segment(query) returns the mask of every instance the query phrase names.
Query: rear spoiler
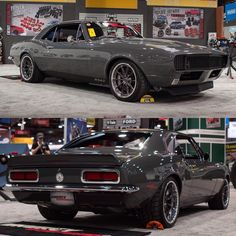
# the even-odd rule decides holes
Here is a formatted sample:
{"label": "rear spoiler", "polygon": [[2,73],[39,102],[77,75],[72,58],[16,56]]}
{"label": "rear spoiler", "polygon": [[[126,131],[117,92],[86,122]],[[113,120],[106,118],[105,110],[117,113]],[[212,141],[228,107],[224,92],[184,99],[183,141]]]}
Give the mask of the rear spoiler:
{"label": "rear spoiler", "polygon": [[26,167],[26,168],[31,167],[35,168],[46,167],[44,168],[51,167],[76,167],[101,167],[101,166],[105,168],[108,167],[112,167],[119,166],[123,163],[117,159],[114,155],[109,154],[62,154],[58,155],[51,155],[47,156],[47,155],[24,156],[19,156],[10,158],[8,162],[8,168],[12,169]]}

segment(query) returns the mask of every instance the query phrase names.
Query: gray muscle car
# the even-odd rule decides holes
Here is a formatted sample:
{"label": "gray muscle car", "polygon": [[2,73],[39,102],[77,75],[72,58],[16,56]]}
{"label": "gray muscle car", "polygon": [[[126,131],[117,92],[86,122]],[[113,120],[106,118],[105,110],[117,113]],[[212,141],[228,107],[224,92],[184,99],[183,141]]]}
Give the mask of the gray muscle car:
{"label": "gray muscle car", "polygon": [[75,217],[78,211],[89,211],[101,214],[112,212],[125,212],[134,214],[140,217],[145,224],[152,220],[159,220],[166,227],[172,227],[176,222],[180,208],[203,202],[208,202],[210,209],[224,209],[228,207],[230,195],[229,188],[229,173],[227,167],[223,164],[210,162],[208,154],[204,153],[194,140],[189,136],[179,133],[161,130],[127,130],[123,131],[109,131],[87,134],[79,137],[67,144],[54,155],[48,156],[22,156],[9,158],[8,167],[8,180],[4,189],[12,191],[18,201],[28,204],[37,204],[39,211],[44,218],[51,220],[69,220]]}
{"label": "gray muscle car", "polygon": [[70,21],[50,26],[45,29],[30,41],[18,43],[12,46],[9,58],[19,67],[23,81],[34,83],[42,82],[46,76],[60,77],[85,83],[92,83],[104,85],[109,85],[112,92],[119,100],[132,102],[137,101],[151,89],[158,91],[162,89],[169,91],[172,95],[196,93],[213,87],[213,80],[219,77],[223,69],[227,64],[227,56],[220,52],[204,47],[192,45],[175,41],[143,38],[137,31],[128,26],[114,22],[108,22]]}

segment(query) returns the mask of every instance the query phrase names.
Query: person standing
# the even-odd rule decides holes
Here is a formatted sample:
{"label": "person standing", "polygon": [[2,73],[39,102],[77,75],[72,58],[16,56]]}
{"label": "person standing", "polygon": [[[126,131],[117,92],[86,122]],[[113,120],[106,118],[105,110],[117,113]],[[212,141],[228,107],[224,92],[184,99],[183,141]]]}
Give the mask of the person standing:
{"label": "person standing", "polygon": [[44,135],[42,132],[38,132],[40,133],[37,133],[36,138],[34,140],[31,151],[32,151],[32,155],[50,155],[51,152],[50,151],[48,144],[45,142]]}

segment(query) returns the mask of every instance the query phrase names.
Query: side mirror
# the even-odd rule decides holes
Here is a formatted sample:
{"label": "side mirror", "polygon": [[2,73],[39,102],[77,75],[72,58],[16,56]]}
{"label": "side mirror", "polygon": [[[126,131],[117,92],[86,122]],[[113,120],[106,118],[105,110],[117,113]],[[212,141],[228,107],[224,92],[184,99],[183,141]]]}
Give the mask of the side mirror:
{"label": "side mirror", "polygon": [[8,161],[8,156],[6,155],[0,155],[0,164],[1,164],[5,165]]}
{"label": "side mirror", "polygon": [[2,27],[1,26],[0,29],[0,35],[3,31]]}
{"label": "side mirror", "polygon": [[204,160],[206,161],[210,159],[210,157],[208,153],[204,153]]}

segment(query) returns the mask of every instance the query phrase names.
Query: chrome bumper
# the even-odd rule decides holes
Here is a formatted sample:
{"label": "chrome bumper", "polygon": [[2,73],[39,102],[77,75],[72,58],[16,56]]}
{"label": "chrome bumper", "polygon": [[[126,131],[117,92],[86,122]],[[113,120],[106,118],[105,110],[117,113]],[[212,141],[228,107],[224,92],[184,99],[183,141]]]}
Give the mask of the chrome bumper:
{"label": "chrome bumper", "polygon": [[2,188],[6,191],[9,191],[14,192],[12,191],[17,191],[44,192],[93,192],[110,192],[129,193],[133,193],[139,191],[139,187],[131,186],[89,186],[75,187],[71,187],[63,185],[51,185],[43,186],[45,185],[37,186],[20,186],[16,184],[15,185],[11,184],[7,184]]}

